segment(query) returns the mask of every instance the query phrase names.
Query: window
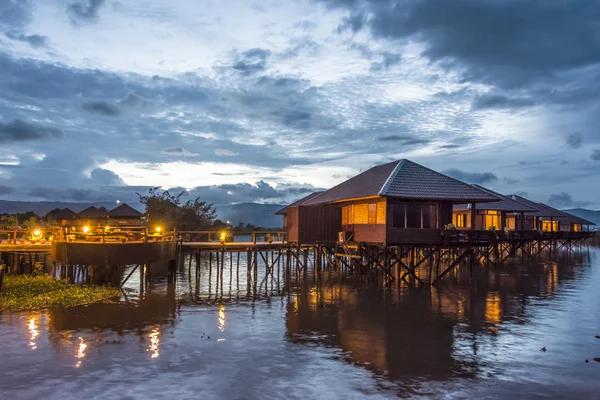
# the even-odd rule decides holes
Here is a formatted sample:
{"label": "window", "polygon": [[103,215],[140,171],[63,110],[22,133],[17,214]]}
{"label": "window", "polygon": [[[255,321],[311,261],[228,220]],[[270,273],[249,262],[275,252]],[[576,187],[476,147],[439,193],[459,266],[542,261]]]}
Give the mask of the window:
{"label": "window", "polygon": [[582,227],[582,225],[580,224],[574,224],[573,227],[573,231],[576,232],[580,232]]}
{"label": "window", "polygon": [[392,207],[392,227],[395,228],[405,228],[406,226],[406,222],[405,205],[403,204],[394,204],[390,207]]}
{"label": "window", "polygon": [[283,226],[284,228],[287,227],[287,215],[284,215],[283,218]]}
{"label": "window", "polygon": [[421,204],[415,203],[407,203],[406,206],[406,228],[422,228],[421,211]]}
{"label": "window", "polygon": [[466,227],[466,214],[455,214],[455,226],[458,228],[462,228]]}
{"label": "window", "polygon": [[422,213],[423,229],[431,229],[436,228],[436,209],[437,209],[436,205],[430,204],[423,204],[422,207]]}
{"label": "window", "polygon": [[376,223],[379,224],[386,224],[386,202],[378,202],[376,205],[377,210],[376,211],[377,214],[376,219]]}
{"label": "window", "polygon": [[558,221],[544,220],[542,222],[542,231],[549,232],[554,232],[558,231]]}
{"label": "window", "polygon": [[349,211],[350,207],[348,206],[342,208],[342,225],[348,225],[349,223]]}
{"label": "window", "polygon": [[368,204],[355,204],[354,207],[354,224],[366,224],[368,223],[369,211]]}
{"label": "window", "polygon": [[377,204],[368,204],[368,224],[376,224],[377,206]]}

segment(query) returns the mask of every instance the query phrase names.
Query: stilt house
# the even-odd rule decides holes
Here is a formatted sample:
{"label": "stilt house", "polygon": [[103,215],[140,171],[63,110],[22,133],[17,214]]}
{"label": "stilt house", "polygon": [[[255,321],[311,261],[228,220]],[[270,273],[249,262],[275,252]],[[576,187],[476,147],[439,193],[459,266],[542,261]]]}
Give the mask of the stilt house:
{"label": "stilt house", "polygon": [[[288,238],[289,242],[308,243],[319,241],[335,241],[334,232],[343,233],[344,240],[367,243],[399,244],[412,243],[436,243],[440,241],[444,227],[452,222],[453,204],[460,204],[499,201],[498,197],[480,189],[410,161],[403,159],[374,167],[328,190],[307,199],[297,206],[299,219],[292,218],[292,208],[287,209],[287,224]],[[295,237],[293,231],[302,232],[307,224],[317,232],[309,237],[311,241],[304,241],[302,236]]]}

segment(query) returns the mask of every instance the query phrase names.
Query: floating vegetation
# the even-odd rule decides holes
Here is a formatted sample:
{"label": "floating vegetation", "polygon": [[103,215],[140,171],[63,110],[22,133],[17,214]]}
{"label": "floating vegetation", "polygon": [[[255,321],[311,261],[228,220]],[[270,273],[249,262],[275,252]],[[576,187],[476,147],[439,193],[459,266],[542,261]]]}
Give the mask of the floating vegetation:
{"label": "floating vegetation", "polygon": [[101,302],[114,301],[120,294],[120,290],[115,287],[91,285],[78,285],[62,280],[56,280],[46,275],[33,276],[27,275],[4,276],[4,288],[0,293],[0,311],[14,311],[40,309],[51,307],[69,307]]}

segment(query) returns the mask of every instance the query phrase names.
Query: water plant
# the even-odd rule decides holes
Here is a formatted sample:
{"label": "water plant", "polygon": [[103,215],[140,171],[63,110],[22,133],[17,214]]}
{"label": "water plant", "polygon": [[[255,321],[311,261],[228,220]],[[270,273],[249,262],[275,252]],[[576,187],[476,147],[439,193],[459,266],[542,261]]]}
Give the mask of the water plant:
{"label": "water plant", "polygon": [[32,276],[28,275],[13,275],[4,277],[4,287],[0,294],[0,311],[9,311],[30,310],[51,307],[69,307],[101,302],[114,301],[120,294],[120,290],[116,288],[107,286],[85,285],[74,284],[64,280],[56,280],[47,275]]}

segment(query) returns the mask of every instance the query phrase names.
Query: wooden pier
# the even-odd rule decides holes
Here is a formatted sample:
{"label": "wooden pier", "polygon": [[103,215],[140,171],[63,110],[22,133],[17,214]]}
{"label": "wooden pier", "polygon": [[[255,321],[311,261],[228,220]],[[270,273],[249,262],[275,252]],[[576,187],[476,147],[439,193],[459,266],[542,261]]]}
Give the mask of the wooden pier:
{"label": "wooden pier", "polygon": [[[490,265],[499,267],[515,259],[531,259],[545,252],[552,254],[561,251],[573,251],[583,245],[594,232],[526,232],[455,231],[443,233],[437,242],[389,245],[378,243],[326,242],[305,244],[291,243],[281,240],[270,240],[276,237],[283,238],[282,234],[269,237],[269,241],[258,241],[259,235],[250,234],[252,241],[229,242],[209,241],[183,241],[184,234],[170,240],[121,242],[117,241],[93,242],[81,240],[77,241],[56,241],[44,244],[0,244],[0,255],[10,266],[5,270],[9,273],[27,272],[25,266],[32,266],[35,262],[52,263],[52,271],[56,271],[56,264],[68,267],[79,266],[87,268],[94,266],[122,271],[126,265],[137,265],[148,271],[152,263],[163,262],[168,263],[170,273],[179,267],[188,254],[187,267],[191,270],[192,259],[199,266],[204,260],[219,267],[228,259],[232,270],[243,271],[250,280],[257,279],[260,269],[261,275],[269,276],[280,270],[305,273],[309,270],[318,275],[328,271],[338,271],[343,270],[360,278],[381,276],[384,282],[402,281],[407,284],[426,285],[438,285],[443,278],[461,265],[473,268],[479,265]],[[201,234],[197,232],[189,232],[185,235]],[[126,283],[131,274],[119,284]],[[210,232],[215,238],[219,232]]]}

